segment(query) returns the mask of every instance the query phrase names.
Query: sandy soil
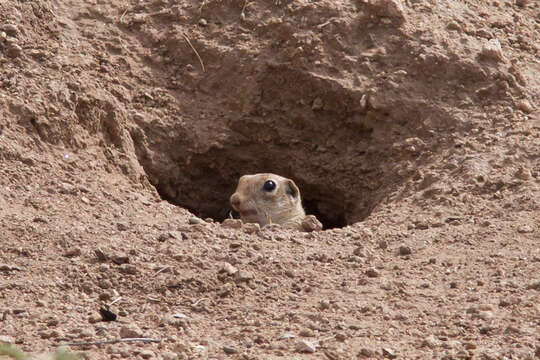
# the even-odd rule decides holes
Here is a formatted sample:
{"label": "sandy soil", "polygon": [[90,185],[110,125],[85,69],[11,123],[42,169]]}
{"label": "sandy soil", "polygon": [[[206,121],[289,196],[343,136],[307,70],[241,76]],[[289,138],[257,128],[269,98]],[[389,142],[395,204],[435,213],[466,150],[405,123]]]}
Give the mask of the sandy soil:
{"label": "sandy soil", "polygon": [[[393,359],[532,359],[540,357],[540,7],[537,1],[411,0],[280,0],[6,1],[0,2],[0,340],[33,354],[55,351],[62,345],[88,359]],[[241,174],[271,171],[292,178],[300,187],[307,212],[318,216],[326,230],[309,233],[290,231],[271,225],[259,230],[236,222],[221,223],[230,213],[228,200]],[[99,309],[108,306],[117,320],[104,321]],[[149,341],[126,342],[126,338],[144,338]]]}

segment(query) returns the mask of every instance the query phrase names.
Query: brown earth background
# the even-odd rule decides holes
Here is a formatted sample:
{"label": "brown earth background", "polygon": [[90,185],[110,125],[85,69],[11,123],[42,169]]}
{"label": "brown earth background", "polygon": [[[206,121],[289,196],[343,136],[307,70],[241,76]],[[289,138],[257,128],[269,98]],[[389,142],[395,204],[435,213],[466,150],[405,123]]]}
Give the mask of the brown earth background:
{"label": "brown earth background", "polygon": [[[29,1],[1,0],[0,15],[0,339],[30,353],[53,352],[62,345],[88,359],[353,359],[357,358],[444,359],[539,359],[540,355],[540,3],[536,1],[414,0],[150,0]],[[311,233],[293,232],[273,226],[257,229],[220,224],[230,213],[229,199],[241,174],[271,172],[295,179],[301,190],[306,210],[321,220],[327,230]],[[98,309],[109,303],[118,320],[103,322]],[[89,343],[135,337],[151,338],[156,342]]]}

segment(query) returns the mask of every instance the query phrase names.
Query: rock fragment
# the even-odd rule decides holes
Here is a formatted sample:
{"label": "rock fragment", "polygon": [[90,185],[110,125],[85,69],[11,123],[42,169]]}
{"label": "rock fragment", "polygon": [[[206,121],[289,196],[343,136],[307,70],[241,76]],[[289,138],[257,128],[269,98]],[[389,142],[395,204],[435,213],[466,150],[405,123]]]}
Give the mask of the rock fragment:
{"label": "rock fragment", "polygon": [[127,224],[122,222],[118,222],[117,225],[117,229],[120,231],[126,231],[128,229],[128,225]]}
{"label": "rock fragment", "polygon": [[238,350],[233,347],[227,346],[225,346],[224,345],[223,350],[225,353],[230,355],[238,353]]}
{"label": "rock fragment", "polygon": [[324,299],[319,302],[319,308],[323,310],[325,310],[330,308],[330,302],[328,300]]}
{"label": "rock fragment", "polygon": [[224,263],[222,267],[221,272],[224,272],[228,274],[229,275],[233,275],[238,272],[238,269],[231,264],[227,262],[225,263]]}
{"label": "rock fragment", "polygon": [[397,355],[394,350],[393,350],[389,348],[383,348],[382,351],[383,356],[390,359],[393,359],[397,358]]}
{"label": "rock fragment", "polygon": [[528,114],[532,112],[533,112],[534,109],[531,103],[526,99],[520,99],[522,100],[518,100],[515,105],[517,109],[518,109]]}
{"label": "rock fragment", "polygon": [[540,281],[538,281],[531,283],[527,288],[527,289],[531,289],[540,291]]}
{"label": "rock fragment", "polygon": [[260,231],[260,225],[257,223],[245,223],[243,226],[244,231],[249,234],[255,233]]}
{"label": "rock fragment", "polygon": [[230,219],[230,218],[224,220],[221,225],[226,228],[237,229],[243,228],[242,227],[243,223],[242,220],[238,219]]}
{"label": "rock fragment", "polygon": [[374,351],[371,350],[366,348],[361,348],[358,354],[358,357],[367,358],[373,358],[375,355]]}
{"label": "rock fragment", "polygon": [[321,222],[313,215],[307,215],[302,221],[301,225],[303,230],[306,232],[318,231],[322,230],[323,227]]}
{"label": "rock fragment", "polygon": [[19,31],[18,27],[14,24],[6,23],[7,24],[3,24],[0,26],[0,30],[11,36],[16,36],[19,32]]}
{"label": "rock fragment", "polygon": [[69,249],[64,253],[65,258],[66,257],[73,257],[80,256],[81,254],[81,249],[78,247],[74,247]]}
{"label": "rock fragment", "polygon": [[141,330],[138,326],[131,324],[133,325],[130,325],[122,326],[119,331],[119,334],[121,338],[138,338],[143,337],[143,334]]}
{"label": "rock fragment", "polygon": [[139,355],[144,359],[150,359],[155,357],[155,355],[153,351],[146,349],[144,349],[140,351]]}
{"label": "rock fragment", "polygon": [[401,1],[395,0],[368,0],[368,6],[372,13],[380,17],[384,17],[391,18],[395,20],[400,24],[404,22],[405,20],[404,10]]}
{"label": "rock fragment", "polygon": [[428,347],[431,349],[433,349],[441,346],[441,341],[434,336],[435,335],[430,335],[423,340],[422,345],[423,346]]}
{"label": "rock fragment", "polygon": [[500,40],[493,38],[495,39],[491,39],[485,43],[481,51],[480,55],[484,58],[498,62],[502,61],[505,59],[504,58],[501,45],[499,41]]}
{"label": "rock fragment", "polygon": [[9,57],[14,58],[16,58],[22,55],[23,54],[23,50],[22,47],[15,43],[9,43],[7,47],[7,51],[6,53]]}
{"label": "rock fragment", "polygon": [[295,348],[296,351],[302,353],[312,353],[316,352],[316,345],[313,343],[309,341],[305,340],[301,340],[296,343]]}
{"label": "rock fragment", "polygon": [[236,274],[235,280],[237,281],[235,282],[248,282],[254,278],[254,276],[251,272],[243,270],[239,270]]}
{"label": "rock fragment", "polygon": [[378,271],[374,268],[368,268],[365,273],[368,277],[373,278],[379,277],[380,275],[379,271]]}
{"label": "rock fragment", "polygon": [[534,231],[532,227],[528,225],[522,225],[518,227],[517,231],[520,233],[532,233]]}
{"label": "rock fragment", "polygon": [[0,264],[0,271],[7,271],[5,272],[14,271],[21,271],[22,269],[15,265],[4,264]]}
{"label": "rock fragment", "polygon": [[6,335],[0,335],[0,343],[13,344],[15,343],[15,339],[13,337]]}
{"label": "rock fragment", "polygon": [[411,248],[409,246],[403,245],[399,247],[399,255],[406,256],[406,255],[410,255],[412,252]]}
{"label": "rock fragment", "polygon": [[297,337],[293,334],[287,333],[285,333],[280,335],[276,338],[279,340],[287,340],[296,338]]}
{"label": "rock fragment", "polygon": [[199,224],[205,223],[204,222],[204,220],[198,217],[194,216],[193,216],[189,218],[188,223],[192,225]]}

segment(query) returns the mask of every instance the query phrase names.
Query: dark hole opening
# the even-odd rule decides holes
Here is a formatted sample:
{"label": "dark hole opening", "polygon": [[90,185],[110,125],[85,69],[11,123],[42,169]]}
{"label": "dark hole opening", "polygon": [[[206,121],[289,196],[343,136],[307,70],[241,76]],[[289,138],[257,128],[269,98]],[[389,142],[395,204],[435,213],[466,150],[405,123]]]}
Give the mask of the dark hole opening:
{"label": "dark hole opening", "polygon": [[[239,214],[230,207],[229,198],[233,193],[236,186],[236,178],[233,183],[223,186],[223,191],[214,192],[213,195],[222,194],[221,198],[210,201],[201,201],[202,199],[183,198],[182,196],[172,197],[167,195],[166,191],[158,185],[157,189],[162,199],[167,201],[174,205],[183,207],[198,217],[205,219],[210,218],[217,222],[221,222],[230,217],[238,219],[240,218]],[[339,208],[339,206],[329,208],[328,204],[324,204],[317,198],[322,195],[312,186],[306,186],[306,190],[300,189],[302,196],[302,204],[307,215],[315,215],[319,221],[323,224],[323,229],[341,228],[347,225],[345,210]],[[220,206],[207,206],[211,203],[216,203]]]}
{"label": "dark hole opening", "polygon": [[344,213],[338,211],[330,213],[320,211],[317,200],[311,200],[304,198],[303,203],[306,214],[311,215],[315,215],[319,221],[323,224],[323,229],[341,228],[346,226],[347,224]]}

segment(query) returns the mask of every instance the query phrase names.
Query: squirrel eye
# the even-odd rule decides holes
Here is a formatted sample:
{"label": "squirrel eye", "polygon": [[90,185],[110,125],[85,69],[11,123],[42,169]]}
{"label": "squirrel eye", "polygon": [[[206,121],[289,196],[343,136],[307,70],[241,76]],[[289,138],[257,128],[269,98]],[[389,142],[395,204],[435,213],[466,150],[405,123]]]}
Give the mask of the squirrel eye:
{"label": "squirrel eye", "polygon": [[262,189],[268,192],[269,192],[273,191],[276,187],[276,183],[275,182],[271,180],[267,180],[264,184]]}

